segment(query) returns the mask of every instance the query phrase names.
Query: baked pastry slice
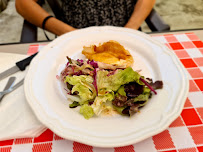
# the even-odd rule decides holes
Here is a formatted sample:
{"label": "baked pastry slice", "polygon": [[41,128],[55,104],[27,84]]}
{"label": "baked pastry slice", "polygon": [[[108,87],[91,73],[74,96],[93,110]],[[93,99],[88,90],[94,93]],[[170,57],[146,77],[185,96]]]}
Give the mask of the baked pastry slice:
{"label": "baked pastry slice", "polygon": [[88,47],[85,47],[84,45],[82,53],[83,54],[90,60],[92,60],[114,65],[124,68],[128,67],[132,65],[134,61],[132,56],[131,55],[128,50],[127,50],[119,43],[115,41],[111,40],[112,41],[104,42],[105,43],[98,45],[100,46],[92,45]]}

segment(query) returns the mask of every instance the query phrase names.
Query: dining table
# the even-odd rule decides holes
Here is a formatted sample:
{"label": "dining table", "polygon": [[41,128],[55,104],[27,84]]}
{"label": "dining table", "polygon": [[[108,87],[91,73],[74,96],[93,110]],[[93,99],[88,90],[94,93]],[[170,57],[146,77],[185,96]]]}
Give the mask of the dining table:
{"label": "dining table", "polygon": [[[167,129],[153,136],[134,144],[120,147],[110,147],[106,148],[102,147],[96,147],[75,141],[68,140],[61,137],[45,126],[36,118],[34,113],[26,102],[24,95],[23,85],[14,91],[5,96],[2,101],[0,107],[1,115],[0,120],[1,124],[0,129],[0,152],[63,152],[67,151],[80,152],[158,152],[203,152],[203,29],[193,29],[189,30],[168,31],[162,32],[151,32],[147,34],[167,47],[175,54],[180,61],[187,72],[189,84],[189,91],[184,106],[180,115],[169,125]],[[27,43],[14,43],[0,44],[0,73],[10,67],[16,62],[43,49],[43,47],[50,43],[50,41],[37,41],[39,42]],[[25,71],[14,74],[18,81],[26,76],[27,69]],[[9,106],[9,102],[16,102],[15,107],[10,110],[3,107]],[[0,81],[0,89],[3,89],[7,79]],[[7,120],[5,124],[2,124],[3,118]],[[21,116],[17,116],[18,113],[24,116],[21,121]],[[9,122],[15,115],[16,112],[16,118]],[[14,121],[20,121],[17,123]],[[22,110],[21,113],[18,111]]]}

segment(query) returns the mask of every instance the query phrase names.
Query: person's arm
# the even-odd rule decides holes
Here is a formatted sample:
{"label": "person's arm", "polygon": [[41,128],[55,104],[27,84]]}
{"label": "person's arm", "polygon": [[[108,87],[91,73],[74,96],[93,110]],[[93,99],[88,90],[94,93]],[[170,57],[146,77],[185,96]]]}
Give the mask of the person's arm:
{"label": "person's arm", "polygon": [[[37,0],[16,0],[16,9],[18,13],[22,16],[28,21],[33,24],[39,27],[42,27],[42,23],[45,18],[51,14],[48,14],[41,6],[37,4]],[[75,30],[76,29],[72,27],[57,19],[52,17],[48,19],[45,25],[45,29],[57,35],[61,35],[68,32]]]}
{"label": "person's arm", "polygon": [[155,0],[138,0],[136,4],[133,12],[129,20],[125,26],[125,27],[134,29],[138,29],[147,17],[151,11],[155,3]]}

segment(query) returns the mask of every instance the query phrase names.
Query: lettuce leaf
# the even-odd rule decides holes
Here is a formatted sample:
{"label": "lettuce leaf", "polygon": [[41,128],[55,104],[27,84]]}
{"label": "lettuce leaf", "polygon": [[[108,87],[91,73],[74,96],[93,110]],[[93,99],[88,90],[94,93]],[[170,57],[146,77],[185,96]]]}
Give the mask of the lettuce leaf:
{"label": "lettuce leaf", "polygon": [[125,89],[123,84],[118,90],[117,93],[123,96],[127,96],[126,95]]}
{"label": "lettuce leaf", "polygon": [[78,92],[78,94],[81,99],[80,105],[81,104],[85,103],[84,102],[95,98],[96,94],[96,91],[92,83],[93,83],[93,78],[91,76],[81,75],[79,76],[66,76],[66,78],[65,82],[67,82],[72,85],[73,85],[73,87],[71,91],[71,93]]}
{"label": "lettuce leaf", "polygon": [[104,94],[106,95],[101,95],[96,97],[93,104],[90,106],[92,107],[95,114],[98,115],[104,110],[106,109],[104,108],[109,108],[109,106],[104,105],[108,102],[106,101],[112,101],[114,98],[114,92],[110,92],[108,93]]}
{"label": "lettuce leaf", "polygon": [[140,81],[140,75],[130,67],[127,68],[123,70],[117,70],[117,72],[113,75],[108,76],[108,71],[106,71],[102,70],[97,72],[97,79],[96,77],[97,82],[98,94],[105,94],[106,91],[110,91],[109,92],[113,91],[117,91],[120,87],[120,86],[128,83],[131,82],[135,81],[140,84],[143,85],[143,82]]}
{"label": "lettuce leaf", "polygon": [[86,104],[85,104],[81,106],[80,110],[80,114],[82,114],[83,115],[85,119],[88,119],[94,116],[94,113],[92,107]]}
{"label": "lettuce leaf", "polygon": [[122,111],[128,106],[118,107],[113,105],[113,107],[119,114],[123,115]]}
{"label": "lettuce leaf", "polygon": [[151,94],[151,90],[147,87],[145,87],[142,94],[141,94],[133,100],[135,101],[133,102],[141,101],[145,101],[143,103],[139,103],[139,105],[140,107],[145,105],[148,101],[149,98]]}
{"label": "lettuce leaf", "polygon": [[75,101],[73,103],[69,104],[69,107],[72,108],[77,108],[75,107],[80,106],[79,102]]}

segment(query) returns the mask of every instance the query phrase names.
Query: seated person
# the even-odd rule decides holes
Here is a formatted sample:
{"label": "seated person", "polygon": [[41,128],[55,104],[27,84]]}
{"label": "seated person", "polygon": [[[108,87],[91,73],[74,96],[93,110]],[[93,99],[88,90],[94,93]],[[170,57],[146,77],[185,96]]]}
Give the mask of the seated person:
{"label": "seated person", "polygon": [[[155,3],[155,0],[96,0],[63,0],[62,3],[63,20],[61,21],[53,17],[46,20],[45,29],[57,35],[61,35],[68,32],[81,28],[92,26],[96,26],[109,25],[114,26],[125,27],[134,29],[138,29],[151,11]],[[37,0],[16,0],[16,8],[17,12],[23,16],[26,20],[35,25],[42,28],[42,24],[45,18],[50,15],[39,5],[37,4]]]}

